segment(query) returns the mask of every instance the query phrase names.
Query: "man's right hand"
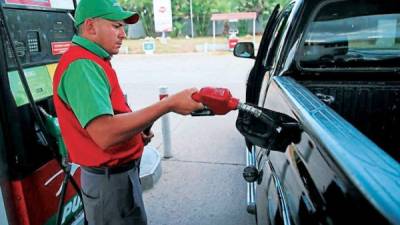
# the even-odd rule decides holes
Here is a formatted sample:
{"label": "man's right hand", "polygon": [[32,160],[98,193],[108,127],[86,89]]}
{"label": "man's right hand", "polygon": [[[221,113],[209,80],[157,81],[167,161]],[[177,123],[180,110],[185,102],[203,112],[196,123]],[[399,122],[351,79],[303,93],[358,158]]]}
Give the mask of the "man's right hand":
{"label": "man's right hand", "polygon": [[192,88],[190,89],[186,89],[173,95],[172,95],[165,99],[165,101],[169,101],[171,107],[170,110],[176,113],[183,115],[187,115],[196,110],[202,109],[204,108],[203,104],[197,102],[192,99],[192,94],[198,91],[198,89],[196,88]]}

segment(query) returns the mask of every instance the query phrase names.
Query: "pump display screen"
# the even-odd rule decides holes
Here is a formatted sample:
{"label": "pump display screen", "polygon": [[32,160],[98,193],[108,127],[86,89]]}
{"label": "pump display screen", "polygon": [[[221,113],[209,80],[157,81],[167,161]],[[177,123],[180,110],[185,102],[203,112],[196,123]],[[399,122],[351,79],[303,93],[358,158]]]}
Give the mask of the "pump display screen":
{"label": "pump display screen", "polygon": [[[73,27],[73,22],[69,15],[65,12],[59,11],[29,10],[17,8],[4,8],[5,15],[6,19],[16,51],[16,55],[18,55],[23,67],[41,65],[57,62],[62,54],[67,50],[71,43],[72,38],[74,34]],[[9,44],[6,40],[5,45],[8,69],[10,70],[14,70],[16,66],[15,57]]]}

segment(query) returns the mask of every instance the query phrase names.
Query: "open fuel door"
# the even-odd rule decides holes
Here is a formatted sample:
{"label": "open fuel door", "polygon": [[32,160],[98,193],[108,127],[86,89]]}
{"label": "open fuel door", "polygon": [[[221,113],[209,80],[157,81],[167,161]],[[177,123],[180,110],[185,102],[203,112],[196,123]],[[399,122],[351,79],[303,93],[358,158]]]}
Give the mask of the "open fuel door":
{"label": "open fuel door", "polygon": [[240,111],[236,122],[236,126],[239,131],[251,144],[270,150],[284,151],[289,144],[293,142],[297,143],[300,139],[301,129],[297,121],[290,117],[284,114],[270,110],[260,107],[254,106],[261,110],[264,115],[264,119],[262,120],[251,115]]}

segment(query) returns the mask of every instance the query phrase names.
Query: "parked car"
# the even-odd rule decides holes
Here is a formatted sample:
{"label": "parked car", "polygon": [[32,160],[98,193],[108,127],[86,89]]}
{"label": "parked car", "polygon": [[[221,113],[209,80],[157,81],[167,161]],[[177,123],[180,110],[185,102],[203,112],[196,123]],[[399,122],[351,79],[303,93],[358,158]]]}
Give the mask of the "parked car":
{"label": "parked car", "polygon": [[256,59],[248,78],[246,92],[246,102],[256,105],[264,110],[275,123],[264,124],[248,115],[239,112],[237,127],[246,138],[247,150],[247,166],[243,172],[248,184],[248,211],[254,214],[258,224],[400,224],[400,26],[400,3],[395,0],[297,0],[281,8],[277,6],[271,14],[256,55],[253,43],[238,43],[234,50],[234,56]]}

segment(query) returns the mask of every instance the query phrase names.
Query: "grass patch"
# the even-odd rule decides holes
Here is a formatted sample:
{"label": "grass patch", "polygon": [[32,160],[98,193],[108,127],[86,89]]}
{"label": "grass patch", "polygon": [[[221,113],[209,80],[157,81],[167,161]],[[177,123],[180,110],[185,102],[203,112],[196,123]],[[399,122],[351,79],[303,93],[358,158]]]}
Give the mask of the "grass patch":
{"label": "grass patch", "polygon": [[[224,37],[216,37],[215,40],[211,37],[199,37],[197,38],[192,38],[188,39],[184,38],[175,38],[167,39],[167,43],[162,43],[160,39],[154,39],[155,47],[155,54],[181,53],[187,53],[196,52],[196,46],[203,45],[206,43],[209,45],[215,44],[220,45],[228,45],[228,39]],[[127,52],[131,54],[144,54],[143,47],[144,39],[139,39],[137,40],[125,40],[122,49],[121,47],[121,52]],[[239,41],[243,42],[248,40],[249,42],[253,41],[253,37],[250,35],[246,35],[248,36],[239,37]],[[261,36],[256,36],[256,43],[260,43]]]}

